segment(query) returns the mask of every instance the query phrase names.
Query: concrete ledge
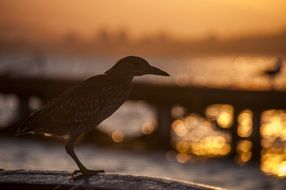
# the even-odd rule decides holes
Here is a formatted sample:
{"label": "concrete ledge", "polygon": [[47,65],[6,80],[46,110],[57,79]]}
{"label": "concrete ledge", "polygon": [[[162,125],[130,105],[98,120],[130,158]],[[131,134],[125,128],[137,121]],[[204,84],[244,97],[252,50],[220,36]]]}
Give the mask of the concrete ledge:
{"label": "concrete ledge", "polygon": [[169,179],[156,178],[152,177],[140,176],[124,174],[112,173],[107,173],[101,174],[88,178],[75,181],[70,181],[69,179],[72,173],[61,171],[38,171],[16,170],[0,170],[0,189],[28,189],[32,190],[34,189],[41,190],[56,189],[54,190],[76,189],[80,189],[113,190],[224,190],[220,188],[195,183],[178,181]]}

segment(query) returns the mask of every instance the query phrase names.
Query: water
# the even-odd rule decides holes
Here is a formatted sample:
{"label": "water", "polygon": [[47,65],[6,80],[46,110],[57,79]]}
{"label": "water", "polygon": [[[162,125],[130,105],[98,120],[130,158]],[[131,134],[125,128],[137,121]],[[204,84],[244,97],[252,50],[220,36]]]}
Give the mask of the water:
{"label": "water", "polygon": [[[286,182],[264,174],[260,172],[258,168],[253,166],[246,166],[242,167],[234,164],[233,162],[224,160],[194,161],[183,165],[176,162],[172,157],[172,153],[168,153],[167,160],[165,152],[148,152],[137,150],[130,150],[106,148],[102,148],[90,145],[78,145],[76,150],[82,162],[88,167],[94,169],[103,169],[109,172],[116,172],[140,175],[169,178],[196,182],[223,187],[233,190],[250,190],[257,189],[266,190],[270,189],[275,190],[282,190],[286,188]],[[72,171],[76,169],[76,165],[66,153],[64,149],[64,144],[53,143],[51,142],[33,141],[25,139],[9,139],[1,137],[0,140],[1,147],[0,148],[0,168],[11,169],[51,170],[57,170]]]}

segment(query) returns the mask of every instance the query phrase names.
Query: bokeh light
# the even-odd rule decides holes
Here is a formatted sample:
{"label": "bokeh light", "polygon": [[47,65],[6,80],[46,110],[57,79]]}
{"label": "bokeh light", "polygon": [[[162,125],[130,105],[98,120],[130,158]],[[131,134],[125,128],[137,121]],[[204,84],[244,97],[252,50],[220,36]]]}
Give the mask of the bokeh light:
{"label": "bokeh light", "polygon": [[112,135],[112,140],[115,142],[119,143],[123,141],[124,139],[124,135],[121,131],[117,130],[113,132]]}
{"label": "bokeh light", "polygon": [[239,164],[244,164],[248,162],[251,158],[252,154],[252,142],[248,140],[242,140],[240,141],[239,141],[236,148],[237,154],[237,158],[236,158]]}
{"label": "bokeh light", "polygon": [[268,174],[275,175],[281,177],[286,177],[286,112],[282,110],[268,110],[263,113],[262,118],[262,125],[260,130],[262,136],[262,140],[261,144],[263,148],[262,152],[261,163],[261,170]]}
{"label": "bokeh light", "polygon": [[173,142],[175,149],[179,152],[177,156],[178,162],[182,163],[186,162],[190,160],[192,155],[207,157],[214,157],[227,155],[230,151],[231,148],[229,143],[230,141],[230,136],[224,132],[218,131],[214,125],[209,121],[197,115],[193,114],[189,114],[189,115],[181,119],[175,120],[172,125],[172,129],[174,134],[173,138]]}
{"label": "bokeh light", "polygon": [[141,127],[141,132],[145,135],[149,135],[155,131],[157,126],[155,121],[146,121],[148,122],[144,122]]}
{"label": "bokeh light", "polygon": [[241,112],[238,117],[238,123],[237,132],[240,137],[249,137],[252,133],[253,128],[252,123],[253,118],[252,117],[252,111],[250,110],[245,110]]}
{"label": "bokeh light", "polygon": [[212,120],[216,121],[219,127],[224,128],[230,128],[233,122],[233,108],[231,105],[223,104],[214,104],[216,105],[212,105],[207,108],[206,113],[207,117],[211,120]]}

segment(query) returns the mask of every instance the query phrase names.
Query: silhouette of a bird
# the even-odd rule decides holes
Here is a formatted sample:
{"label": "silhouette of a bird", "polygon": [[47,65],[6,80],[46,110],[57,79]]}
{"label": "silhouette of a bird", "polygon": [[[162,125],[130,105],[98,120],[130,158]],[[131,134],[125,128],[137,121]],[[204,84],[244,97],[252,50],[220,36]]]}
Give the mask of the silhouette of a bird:
{"label": "silhouette of a bird", "polygon": [[272,79],[276,77],[279,73],[280,74],[283,64],[283,59],[279,57],[278,57],[274,66],[274,67],[267,70],[263,72],[263,76],[264,75]]}
{"label": "silhouette of a bird", "polygon": [[91,77],[80,84],[71,89],[66,91],[43,106],[42,109],[36,112],[27,118],[24,123],[18,130],[18,135],[33,133],[48,133],[56,135],[68,135],[69,137],[68,141],[65,147],[66,151],[70,155],[77,165],[79,169],[74,171],[72,177],[93,175],[105,171],[101,170],[89,170],[80,162],[74,151],[74,144],[78,137],[99,125],[102,121],[111,115],[127,100],[132,84],[132,79],[136,76],[140,76],[150,74],[165,76],[169,76],[169,74],[155,67],[150,65],[147,61],[142,58],[134,56],[128,56],[120,60],[112,67],[103,74]]}

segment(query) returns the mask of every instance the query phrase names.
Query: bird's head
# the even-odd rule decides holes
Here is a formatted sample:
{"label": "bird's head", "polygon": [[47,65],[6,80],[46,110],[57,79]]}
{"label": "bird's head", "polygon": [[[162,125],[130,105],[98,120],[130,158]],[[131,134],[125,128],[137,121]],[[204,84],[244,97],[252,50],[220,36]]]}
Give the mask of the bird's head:
{"label": "bird's head", "polygon": [[104,73],[109,74],[119,74],[133,76],[140,76],[148,74],[158,75],[165,76],[170,76],[167,72],[160,70],[160,69],[150,65],[147,61],[142,58],[134,56],[129,56],[121,59],[111,68],[107,71]]}

